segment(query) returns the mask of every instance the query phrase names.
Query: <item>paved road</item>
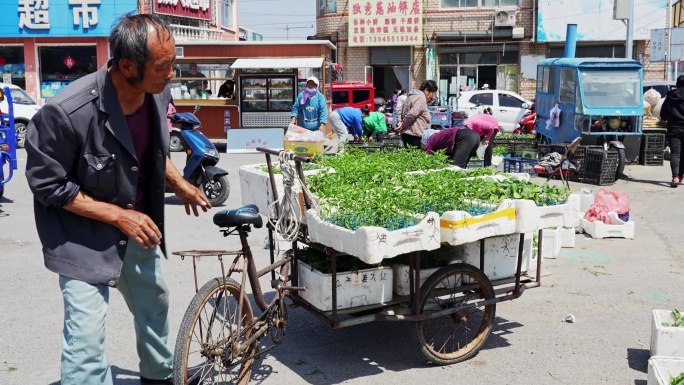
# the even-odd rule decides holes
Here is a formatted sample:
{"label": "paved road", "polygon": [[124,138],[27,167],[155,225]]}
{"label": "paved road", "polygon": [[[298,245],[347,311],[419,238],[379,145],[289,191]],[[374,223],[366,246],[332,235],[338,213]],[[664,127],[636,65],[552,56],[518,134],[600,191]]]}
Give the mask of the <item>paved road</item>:
{"label": "paved road", "polygon": [[[258,362],[252,378],[253,383],[280,384],[415,384],[420,383],[551,384],[645,384],[650,334],[651,309],[683,308],[680,282],[684,282],[684,263],[680,250],[683,187],[671,190],[664,182],[669,179],[666,167],[629,166],[628,171],[635,179],[619,182],[610,189],[629,192],[632,205],[631,216],[637,223],[637,240],[593,240],[579,235],[576,249],[563,249],[559,258],[547,260],[542,287],[527,291],[520,299],[497,306],[496,328],[483,350],[469,361],[456,365],[441,367],[428,364],[412,341],[413,326],[407,323],[373,323],[336,331],[301,309],[291,309],[287,336],[284,343]],[[32,199],[24,177],[25,153],[20,150],[20,169],[0,200],[0,342],[0,385],[59,384],[62,306],[57,277],[44,268],[32,213]],[[221,207],[199,217],[187,217],[175,197],[167,196],[167,243],[169,250],[212,248],[234,249],[238,247],[237,239],[221,237],[210,219]],[[115,372],[117,385],[137,385],[137,365],[132,320],[120,295],[113,294],[107,321],[107,353]],[[173,342],[184,311],[193,293],[191,262],[170,258],[163,265],[172,296],[171,337]],[[261,155],[223,155],[220,165],[231,171],[232,193],[225,207],[239,206],[241,202],[237,169],[240,165],[264,162]],[[268,255],[263,246],[265,231],[253,232],[251,239],[259,267],[267,263]],[[220,274],[213,262],[205,259],[200,266],[201,282]],[[574,324],[560,322],[567,313],[577,317]],[[182,154],[174,154],[173,161],[180,166],[184,163]],[[594,276],[588,270],[606,271],[607,275]]]}

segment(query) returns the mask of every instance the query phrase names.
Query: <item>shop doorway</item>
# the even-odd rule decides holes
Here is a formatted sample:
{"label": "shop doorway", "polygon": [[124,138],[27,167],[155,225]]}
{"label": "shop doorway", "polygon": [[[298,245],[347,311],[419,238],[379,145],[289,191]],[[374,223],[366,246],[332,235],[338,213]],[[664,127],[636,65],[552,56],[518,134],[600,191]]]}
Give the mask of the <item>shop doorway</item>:
{"label": "shop doorway", "polygon": [[404,89],[409,90],[410,86],[409,80],[410,76],[410,67],[406,66],[373,66],[373,72],[372,81],[375,88],[375,97],[381,97],[387,101],[389,101],[392,95],[395,90]]}
{"label": "shop doorway", "polygon": [[45,101],[55,95],[63,88],[72,82],[80,78],[97,70],[97,49],[95,45],[80,45],[78,46],[42,46],[38,47],[38,51],[41,98]]}

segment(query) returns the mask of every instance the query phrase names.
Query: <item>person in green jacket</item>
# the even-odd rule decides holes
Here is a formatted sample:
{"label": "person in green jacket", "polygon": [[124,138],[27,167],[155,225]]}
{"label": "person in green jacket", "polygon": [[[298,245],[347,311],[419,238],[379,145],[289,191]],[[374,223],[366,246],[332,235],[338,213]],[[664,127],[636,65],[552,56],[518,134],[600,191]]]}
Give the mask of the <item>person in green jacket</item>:
{"label": "person in green jacket", "polygon": [[385,117],[384,113],[378,112],[370,112],[367,106],[362,109],[363,123],[363,131],[364,135],[368,138],[375,137],[379,133],[383,133],[387,132],[387,126]]}

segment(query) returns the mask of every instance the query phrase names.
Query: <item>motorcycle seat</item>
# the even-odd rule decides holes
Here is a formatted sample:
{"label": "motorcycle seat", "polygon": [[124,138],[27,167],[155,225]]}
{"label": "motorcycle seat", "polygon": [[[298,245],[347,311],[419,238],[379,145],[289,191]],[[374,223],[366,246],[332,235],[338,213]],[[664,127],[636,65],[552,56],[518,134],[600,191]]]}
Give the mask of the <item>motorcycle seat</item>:
{"label": "motorcycle seat", "polygon": [[261,228],[263,225],[263,220],[260,214],[259,216],[257,205],[250,204],[239,208],[221,211],[215,214],[213,218],[214,224],[220,227],[237,227],[245,225],[252,225],[256,228]]}

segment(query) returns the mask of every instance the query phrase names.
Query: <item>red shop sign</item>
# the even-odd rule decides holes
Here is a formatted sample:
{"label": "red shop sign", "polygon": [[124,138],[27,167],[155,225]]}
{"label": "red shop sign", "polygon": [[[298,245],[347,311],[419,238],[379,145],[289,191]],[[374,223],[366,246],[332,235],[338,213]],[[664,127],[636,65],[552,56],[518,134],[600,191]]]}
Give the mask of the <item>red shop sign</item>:
{"label": "red shop sign", "polygon": [[208,20],[212,20],[212,0],[153,0],[154,8],[154,12],[157,13],[177,16],[191,18]]}

